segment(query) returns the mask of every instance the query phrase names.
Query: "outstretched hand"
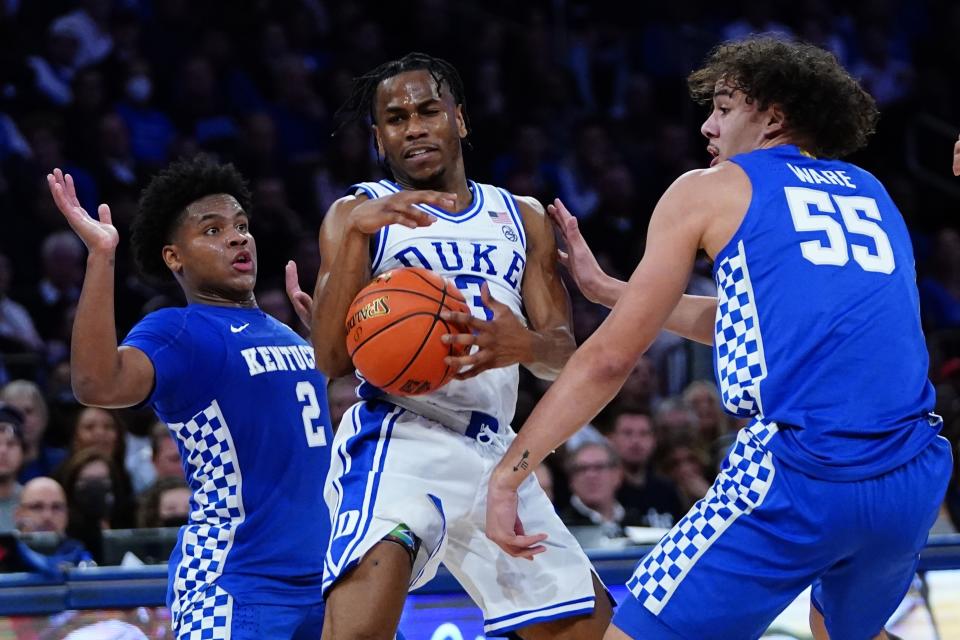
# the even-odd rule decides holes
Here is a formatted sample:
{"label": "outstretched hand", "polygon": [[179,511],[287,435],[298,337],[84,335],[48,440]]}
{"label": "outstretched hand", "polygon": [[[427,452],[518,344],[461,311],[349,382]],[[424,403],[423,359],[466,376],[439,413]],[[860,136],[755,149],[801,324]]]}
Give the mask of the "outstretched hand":
{"label": "outstretched hand", "polygon": [[531,345],[529,332],[517,318],[508,306],[494,299],[489,292],[488,284],[484,283],[481,289],[481,300],[485,308],[492,312],[492,318],[488,320],[479,319],[468,313],[441,311],[441,318],[460,327],[463,332],[456,334],[444,334],[441,338],[443,343],[461,345],[464,351],[471,351],[473,346],[479,347],[467,356],[447,356],[444,362],[459,372],[455,377],[460,380],[471,378],[489,369],[503,367],[531,360]]}
{"label": "outstretched hand", "polygon": [[112,223],[111,213],[108,204],[101,204],[98,208],[98,220],[92,218],[80,204],[76,194],[74,183],[70,174],[64,174],[58,167],[52,173],[47,175],[48,186],[57,207],[64,216],[71,227],[84,243],[90,253],[113,253],[119,242],[119,235]]}
{"label": "outstretched hand", "polygon": [[312,297],[301,289],[296,264],[293,260],[289,260],[285,267],[285,289],[288,297],[293,306],[296,313],[302,324],[309,330],[311,327],[312,308],[313,304]]}
{"label": "outstretched hand", "polygon": [[363,201],[350,212],[350,226],[361,233],[369,235],[376,233],[379,229],[393,224],[397,224],[411,228],[425,227],[434,223],[437,219],[418,205],[430,205],[448,210],[454,210],[456,205],[456,194],[424,190],[403,190],[392,195]]}
{"label": "outstretched hand", "polygon": [[555,199],[554,203],[548,205],[547,210],[551,220],[559,231],[567,251],[558,250],[558,256],[561,263],[566,267],[573,278],[577,286],[586,298],[592,302],[599,302],[598,289],[603,280],[608,277],[602,269],[580,231],[577,219],[570,213],[559,199]]}

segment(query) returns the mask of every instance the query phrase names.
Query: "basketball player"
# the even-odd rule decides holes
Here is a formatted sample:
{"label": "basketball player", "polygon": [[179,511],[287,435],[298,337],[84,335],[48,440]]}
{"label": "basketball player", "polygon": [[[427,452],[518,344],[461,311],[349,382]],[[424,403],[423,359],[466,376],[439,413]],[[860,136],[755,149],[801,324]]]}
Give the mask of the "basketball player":
{"label": "basketball player", "polygon": [[[661,327],[715,347],[715,369],[726,410],[753,419],[739,434],[713,487],[640,563],[627,585],[633,596],[618,609],[606,638],[711,639],[756,638],[805,587],[813,584],[811,626],[817,639],[852,640],[888,637],[882,628],[907,590],[951,473],[950,449],[933,409],[935,396],[927,377],[928,358],[920,323],[911,243],[900,213],[876,178],[858,167],[836,159],[864,146],[878,116],[873,100],[828,52],[812,46],[759,37],[720,45],[688,80],[693,97],[713,107],[702,128],[713,160],[709,169],[692,171],[678,178],[657,203],[649,227],[646,253],[627,284],[597,275],[587,260],[573,269],[600,286],[587,295],[614,308],[607,320],[578,351],[530,417],[490,480],[486,533],[512,555],[532,558],[550,538],[528,526],[529,535],[515,534],[516,489],[539,461],[610,400]],[[681,297],[699,248],[713,259],[719,298]],[[571,231],[574,225],[558,201],[555,212]]]}
{"label": "basketball player", "polygon": [[[535,564],[503,554],[483,533],[485,480],[514,435],[510,425],[516,403],[519,363],[542,378],[554,378],[574,349],[567,295],[556,268],[556,247],[549,219],[536,201],[467,179],[460,145],[469,132],[460,77],[449,63],[421,54],[410,54],[360,77],[346,109],[371,118],[375,144],[395,179],[359,184],[330,208],[320,229],[321,268],[314,297],[312,331],[319,367],[332,379],[353,370],[345,348],[344,318],[354,296],[375,275],[397,267],[414,266],[435,270],[461,288],[475,318],[453,317],[475,332],[452,339],[480,348],[474,354],[450,361],[454,367],[473,366],[440,390],[412,399],[388,398],[364,383],[359,390],[365,400],[349,409],[336,433],[326,495],[334,523],[324,580],[327,603],[324,639],[389,638],[396,628],[407,591],[428,582],[442,561],[484,612],[486,633],[497,636],[514,630],[523,638],[601,638],[611,614],[610,604],[584,553],[562,524],[534,478],[521,486],[523,525],[551,531],[552,545]],[[377,615],[356,615],[359,602]]]}
{"label": "basketball player", "polygon": [[71,372],[75,395],[85,405],[112,408],[148,404],[170,428],[179,449],[192,496],[189,524],[181,528],[170,562],[168,600],[176,639],[318,638],[322,628],[322,564],[329,534],[329,520],[321,489],[329,464],[330,429],[323,376],[315,369],[313,351],[297,334],[258,309],[253,293],[257,275],[257,247],[248,227],[250,196],[242,178],[231,165],[221,166],[200,159],[175,163],[154,177],[144,192],[132,228],[132,253],[147,276],[174,278],[183,290],[189,306],[162,309],[145,316],[118,347],[114,321],[114,258],[119,238],[106,203],[101,205],[96,220],[79,206],[71,177],[56,169],[47,179],[56,204],[89,251],[85,279],[73,329]]}

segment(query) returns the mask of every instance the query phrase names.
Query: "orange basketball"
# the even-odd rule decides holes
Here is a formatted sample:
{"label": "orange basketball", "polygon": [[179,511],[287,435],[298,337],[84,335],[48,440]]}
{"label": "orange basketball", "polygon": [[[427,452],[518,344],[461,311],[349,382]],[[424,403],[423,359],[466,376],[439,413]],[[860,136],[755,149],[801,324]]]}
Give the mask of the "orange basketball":
{"label": "orange basketball", "polygon": [[390,393],[403,396],[424,394],[438,389],[448,382],[456,372],[443,361],[447,355],[460,356],[468,351],[462,346],[441,343],[441,335],[460,333],[459,328],[441,319],[439,313],[444,310],[470,313],[461,293],[453,284],[434,272],[420,268],[411,267],[391,270],[378,276],[357,294],[346,316],[346,347],[356,369],[373,385]]}

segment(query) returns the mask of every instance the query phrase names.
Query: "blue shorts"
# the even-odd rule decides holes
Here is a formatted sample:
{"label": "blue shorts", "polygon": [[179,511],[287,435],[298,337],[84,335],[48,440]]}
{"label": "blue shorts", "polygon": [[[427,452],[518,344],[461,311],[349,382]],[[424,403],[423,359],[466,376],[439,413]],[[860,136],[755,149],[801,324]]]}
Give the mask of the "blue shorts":
{"label": "blue shorts", "polygon": [[315,640],[321,637],[324,615],[323,603],[312,606],[293,606],[240,603],[217,584],[209,584],[197,590],[196,598],[174,620],[174,633],[177,640]]}
{"label": "blue shorts", "polygon": [[711,489],[639,564],[627,587],[634,597],[623,603],[612,620],[614,625],[632,638],[667,640],[751,639],[760,637],[777,615],[808,586],[813,585],[813,602],[824,617],[830,637],[847,640],[868,639],[878,634],[907,591],[951,475],[952,459],[949,442],[940,436],[916,458],[886,474],[859,482],[832,482],[813,478],[778,462],[759,440],[744,428]]}

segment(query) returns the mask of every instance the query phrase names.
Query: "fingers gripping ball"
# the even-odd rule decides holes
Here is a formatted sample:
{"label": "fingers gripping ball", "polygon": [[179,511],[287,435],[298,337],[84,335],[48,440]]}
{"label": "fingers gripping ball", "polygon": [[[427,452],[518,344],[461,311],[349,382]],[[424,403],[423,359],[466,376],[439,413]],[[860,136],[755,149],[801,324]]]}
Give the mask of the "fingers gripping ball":
{"label": "fingers gripping ball", "polygon": [[438,316],[442,310],[470,313],[461,293],[453,284],[434,272],[420,268],[411,267],[391,270],[380,275],[358,293],[350,307],[346,320],[346,347],[355,367],[372,385],[397,395],[417,395],[435,391],[448,382],[456,372],[443,362],[446,356],[463,356],[469,347],[441,342],[441,335],[460,333],[460,328],[445,321]]}

